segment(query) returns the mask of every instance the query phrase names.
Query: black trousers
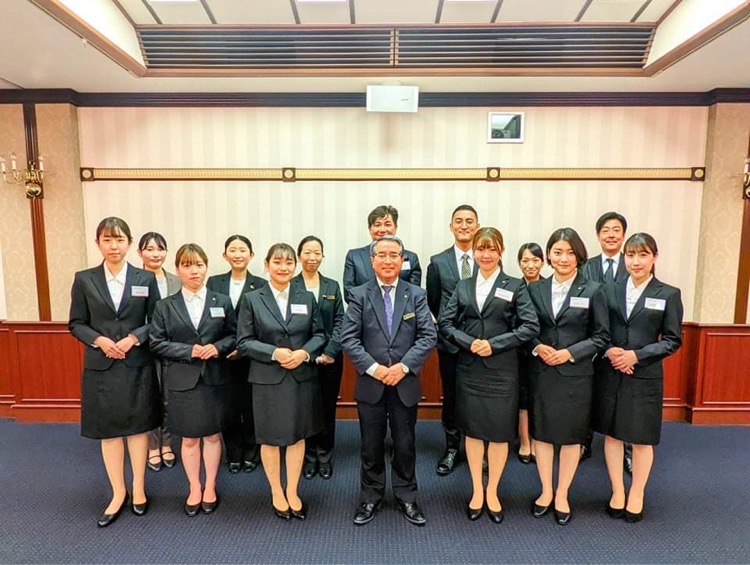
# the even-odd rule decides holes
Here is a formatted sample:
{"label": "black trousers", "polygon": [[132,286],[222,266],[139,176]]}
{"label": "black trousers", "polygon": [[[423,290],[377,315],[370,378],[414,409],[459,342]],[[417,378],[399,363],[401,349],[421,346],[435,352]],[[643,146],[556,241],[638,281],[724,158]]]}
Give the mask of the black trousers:
{"label": "black trousers", "polygon": [[258,461],[260,456],[255,437],[255,429],[253,416],[252,387],[247,381],[249,366],[248,360],[238,360],[230,362],[232,377],[230,388],[230,409],[223,435],[226,451],[227,462],[241,463],[243,461]]}
{"label": "black trousers", "polygon": [[340,355],[331,365],[318,365],[318,376],[321,392],[324,428],[320,433],[306,440],[306,447],[305,458],[307,462],[331,463],[335,441],[336,410],[343,370],[343,356]]}
{"label": "black trousers", "polygon": [[382,398],[376,403],[372,404],[360,401],[357,404],[361,436],[361,503],[377,503],[384,497],[386,484],[385,457],[385,442],[388,426],[390,425],[393,448],[391,479],[393,491],[396,499],[402,502],[416,502],[417,484],[415,470],[416,455],[415,440],[415,426],[417,414],[417,405],[406,407],[401,401],[394,386],[386,386]]}
{"label": "black trousers", "polygon": [[461,435],[457,428],[455,412],[456,400],[456,370],[458,355],[444,350],[438,349],[438,356],[443,395],[442,416],[442,424],[444,429],[446,440],[446,449],[453,449],[458,450],[460,445]]}

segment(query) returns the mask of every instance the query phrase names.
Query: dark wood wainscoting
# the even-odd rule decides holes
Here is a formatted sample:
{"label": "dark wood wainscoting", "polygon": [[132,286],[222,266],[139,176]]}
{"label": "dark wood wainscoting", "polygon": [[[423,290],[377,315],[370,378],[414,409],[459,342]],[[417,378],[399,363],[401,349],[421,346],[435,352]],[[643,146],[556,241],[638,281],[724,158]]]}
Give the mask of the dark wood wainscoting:
{"label": "dark wood wainscoting", "polygon": [[[750,325],[703,325],[686,322],[683,326],[683,347],[665,362],[664,415],[665,420],[687,421],[697,424],[750,424]],[[82,369],[82,345],[69,334],[65,322],[5,322],[0,324],[0,417],[10,417],[24,421],[78,421],[80,412],[80,376]],[[427,361],[422,378],[423,397],[418,414],[421,419],[439,419],[442,395],[437,356],[435,352]],[[356,405],[354,398],[355,370],[345,359],[344,376],[340,393],[338,417],[356,419]]]}

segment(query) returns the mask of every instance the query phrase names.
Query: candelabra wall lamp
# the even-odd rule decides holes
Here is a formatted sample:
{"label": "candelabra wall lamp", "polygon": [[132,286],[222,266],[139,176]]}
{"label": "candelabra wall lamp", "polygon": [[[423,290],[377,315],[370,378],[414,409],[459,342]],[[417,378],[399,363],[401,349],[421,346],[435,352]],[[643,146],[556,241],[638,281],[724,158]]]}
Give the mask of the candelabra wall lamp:
{"label": "candelabra wall lamp", "polygon": [[745,199],[750,199],[750,154],[746,159],[744,164],[743,183],[743,194]]}
{"label": "candelabra wall lamp", "polygon": [[27,163],[28,167],[24,169],[18,169],[18,160],[15,152],[10,154],[10,167],[8,170],[8,165],[4,155],[0,155],[0,171],[5,183],[11,185],[23,185],[27,198],[43,198],[44,161],[42,156],[40,155],[37,162],[31,161]]}

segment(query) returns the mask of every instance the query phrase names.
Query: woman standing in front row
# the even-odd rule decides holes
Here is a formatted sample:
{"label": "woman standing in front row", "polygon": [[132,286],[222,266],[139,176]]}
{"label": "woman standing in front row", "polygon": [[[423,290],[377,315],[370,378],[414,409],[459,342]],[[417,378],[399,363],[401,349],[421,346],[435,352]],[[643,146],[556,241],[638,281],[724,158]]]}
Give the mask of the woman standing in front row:
{"label": "woman standing in front row", "polygon": [[[270,284],[245,296],[238,319],[237,348],[240,356],[251,359],[248,381],[252,384],[253,406],[257,441],[261,446],[261,460],[271,488],[273,509],[278,517],[288,520],[292,517],[302,520],[306,519],[307,509],[297,493],[305,452],[305,439],[319,433],[323,427],[319,384],[314,363],[325,343],[325,336],[314,296],[298,286],[290,284],[296,268],[296,256],[293,248],[285,243],[278,243],[271,246],[266,257],[265,264],[270,276]],[[286,489],[282,489],[280,451],[281,446],[286,446]]]}
{"label": "woman standing in front row", "polygon": [[[559,525],[568,525],[571,515],[568,494],[580,459],[580,445],[589,434],[592,397],[593,357],[609,343],[608,314],[605,294],[602,285],[587,280],[578,269],[587,262],[587,252],[578,234],[571,228],[562,228],[555,231],[548,240],[546,251],[547,259],[554,271],[553,277],[529,285],[529,293],[536,309],[541,327],[540,336],[531,341],[530,371],[530,435],[535,439],[536,459],[542,490],[532,507],[533,517],[543,517],[554,503],[555,516]],[[558,481],[557,488],[553,491],[553,473],[555,445],[560,445]]]}
{"label": "woman standing in front row", "polygon": [[[216,478],[221,458],[221,432],[228,409],[230,374],[225,357],[235,350],[236,319],[230,298],[209,290],[204,286],[208,265],[208,259],[203,249],[195,244],[185,244],[177,251],[175,263],[182,285],[182,291],[157,303],[151,325],[150,338],[152,349],[164,362],[164,378],[170,397],[169,427],[182,438],[181,456],[191,491],[184,505],[184,512],[192,518],[201,510],[208,515],[219,506],[219,498],[216,488]],[[205,486],[200,483],[201,451],[201,439],[203,443],[202,456],[205,469]]]}
{"label": "woman standing in front row", "polygon": [[[154,231],[143,234],[138,243],[138,254],[143,262],[143,269],[155,274],[161,300],[180,291],[181,285],[180,278],[163,268],[167,253],[167,242],[163,235]],[[162,370],[161,363],[156,363],[156,369],[162,395],[163,407],[162,422],[161,426],[149,432],[149,448],[147,462],[148,468],[156,472],[160,471],[163,463],[166,468],[173,468],[176,462],[171,443],[171,436],[167,425],[168,403],[168,395],[162,377]]]}
{"label": "woman standing in front row", "polygon": [[323,242],[315,236],[306,236],[298,246],[298,257],[302,267],[301,273],[292,279],[291,284],[313,293],[316,298],[326,339],[325,345],[322,352],[315,360],[318,367],[318,376],[321,392],[324,427],[322,431],[306,441],[305,462],[302,475],[307,479],[312,479],[317,472],[324,481],[330,479],[333,472],[332,462],[335,439],[336,409],[343,369],[343,358],[341,352],[340,334],[343,326],[345,315],[339,283],[320,274],[319,269],[323,259]]}
{"label": "woman standing in front row", "polygon": [[[604,453],[613,492],[606,509],[611,518],[624,518],[629,522],[637,522],[643,518],[644,492],[653,461],[653,446],[659,444],[662,418],[663,386],[662,360],[675,352],[681,346],[681,327],[683,311],[680,290],[659,281],[654,275],[654,268],[658,255],[657,245],[651,234],[635,233],[624,244],[624,262],[630,277],[617,284],[606,287],[612,340],[604,358],[597,363],[597,377],[595,381],[593,429],[605,435]],[[622,466],[623,442],[633,443],[633,469],[631,487],[626,500]]]}
{"label": "woman standing in front row", "polygon": [[[457,362],[456,399],[456,417],[459,430],[465,435],[466,453],[472,481],[473,493],[466,509],[469,520],[478,520],[486,506],[489,517],[495,524],[503,521],[503,510],[497,491],[507,459],[509,442],[516,438],[518,424],[519,360],[517,349],[539,334],[539,322],[524,281],[505,275],[502,269],[503,236],[495,227],[480,228],[475,234],[472,242],[473,256],[480,270],[470,278],[459,281],[438,322],[442,335],[460,348]],[[488,482],[485,495],[482,473],[482,464],[485,454],[485,442],[487,442]]]}
{"label": "woman standing in front row", "polygon": [[131,510],[138,516],[145,515],[149,506],[145,491],[145,474],[149,432],[161,423],[159,386],[148,344],[148,320],[159,298],[157,282],[153,274],[134,267],[125,260],[132,238],[129,226],[121,218],[109,217],[100,221],[96,231],[96,242],[104,262],[99,266],[76,273],[72,288],[69,328],[72,334],[85,345],[81,393],[81,435],[101,441],[102,456],[113,493],[111,501],[98,521],[99,528],[109,526],[119,517],[128,500],[124,476],[125,440],[127,444],[133,476]]}

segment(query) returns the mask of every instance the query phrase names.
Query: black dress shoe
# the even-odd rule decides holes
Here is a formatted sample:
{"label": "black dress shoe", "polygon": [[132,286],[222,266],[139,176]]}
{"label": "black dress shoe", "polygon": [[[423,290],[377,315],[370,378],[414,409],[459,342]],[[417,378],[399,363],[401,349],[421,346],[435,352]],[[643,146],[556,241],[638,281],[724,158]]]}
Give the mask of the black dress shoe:
{"label": "black dress shoe", "polygon": [[453,471],[458,453],[457,449],[447,449],[443,455],[438,461],[436,469],[437,474],[443,476],[449,475]]}
{"label": "black dress shoe", "polygon": [[470,504],[467,504],[467,516],[471,521],[475,521],[479,519],[482,515],[484,511],[484,505],[477,509],[471,507]]}
{"label": "black dress shoe", "polygon": [[313,462],[309,462],[305,461],[303,468],[303,476],[306,480],[310,480],[316,475],[318,470],[317,465],[317,461]]}
{"label": "black dress shoe", "polygon": [[242,466],[242,470],[246,473],[250,473],[254,471],[259,465],[259,461],[254,459],[252,460],[247,460],[243,461]]}
{"label": "black dress shoe", "polygon": [[504,513],[502,509],[498,511],[493,511],[487,507],[487,513],[491,521],[497,524],[501,524],[504,518]]}
{"label": "black dress shoe", "polygon": [[367,503],[363,502],[357,509],[354,516],[353,520],[354,524],[359,525],[363,525],[368,523],[373,520],[376,511],[380,503]]}
{"label": "black dress shoe", "polygon": [[185,502],[183,506],[184,511],[186,515],[190,517],[194,517],[198,515],[200,511],[201,507],[201,503],[200,502],[196,504],[191,505]]}
{"label": "black dress shoe", "polygon": [[281,510],[273,506],[273,509],[276,516],[282,519],[287,521],[291,519],[291,515],[290,510],[289,508],[285,510]]}
{"label": "black dress shoe", "polygon": [[150,500],[147,499],[144,503],[138,504],[133,503],[131,508],[133,513],[138,516],[142,516],[146,514],[150,506]]}
{"label": "black dress shoe", "polygon": [[636,523],[643,520],[644,514],[643,510],[638,513],[632,513],[626,510],[625,509],[624,514],[625,521],[629,523]]}
{"label": "black dress shoe", "polygon": [[632,467],[632,454],[625,453],[623,460],[623,467],[626,473],[630,475],[632,475],[633,468]]}
{"label": "black dress shoe", "polygon": [[163,461],[161,455],[156,455],[147,457],[147,467],[151,470],[155,472],[159,472],[161,470]]}
{"label": "black dress shoe", "polygon": [[295,510],[290,506],[289,512],[293,518],[300,520],[305,520],[307,516],[307,508],[303,501],[300,510]]}
{"label": "black dress shoe", "polygon": [[540,518],[547,514],[550,509],[552,505],[552,502],[545,506],[540,505],[533,501],[532,506],[532,514],[534,518]]}
{"label": "black dress shoe", "polygon": [[[173,451],[169,451],[162,454],[162,462],[166,468],[173,468],[176,464],[177,460],[175,455]],[[172,457],[165,457],[165,455],[169,455]]]}
{"label": "black dress shoe", "polygon": [[527,465],[531,463],[532,461],[533,455],[532,457],[531,453],[523,455],[519,452],[518,455],[518,459],[522,464]]}
{"label": "black dress shoe", "polygon": [[606,507],[606,511],[610,518],[615,519],[621,519],[625,516],[625,512],[624,508],[619,508],[621,509],[614,508],[608,503]]}
{"label": "black dress shoe", "polygon": [[331,478],[333,471],[331,463],[320,463],[318,472],[320,476],[323,480],[328,480]]}
{"label": "black dress shoe", "polygon": [[424,526],[426,523],[426,518],[416,502],[399,502],[399,508],[408,522],[420,526]]}
{"label": "black dress shoe", "polygon": [[563,526],[567,525],[570,521],[572,516],[571,512],[562,512],[555,509],[554,512],[556,520],[558,524]]}
{"label": "black dress shoe", "polygon": [[116,521],[119,517],[124,507],[128,504],[129,498],[127,493],[121,505],[117,511],[111,514],[103,513],[99,519],[97,523],[98,527],[104,528],[110,525]]}
{"label": "black dress shoe", "polygon": [[218,493],[216,495],[216,500],[212,502],[201,501],[201,510],[206,514],[210,514],[214,512],[218,507],[220,503],[220,499]]}
{"label": "black dress shoe", "polygon": [[241,463],[237,462],[229,462],[228,467],[229,473],[234,474],[236,474],[240,472],[241,468]]}

